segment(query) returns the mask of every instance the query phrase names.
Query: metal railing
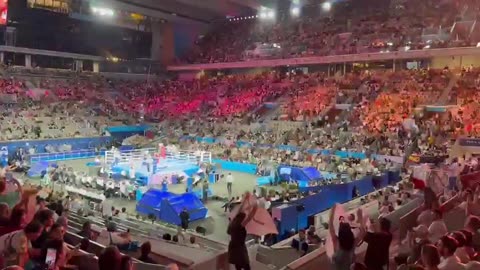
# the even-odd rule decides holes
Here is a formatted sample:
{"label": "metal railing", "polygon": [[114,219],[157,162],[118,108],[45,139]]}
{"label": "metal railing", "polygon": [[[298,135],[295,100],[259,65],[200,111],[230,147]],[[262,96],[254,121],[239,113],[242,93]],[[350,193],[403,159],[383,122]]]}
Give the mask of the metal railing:
{"label": "metal railing", "polygon": [[[110,150],[105,152],[105,164],[108,166],[112,164],[117,161],[120,163],[129,163],[133,161],[142,162],[148,155],[153,157],[159,151],[155,148],[145,148],[141,149],[138,149],[126,151],[122,151]],[[205,162],[212,162],[212,156],[211,152],[202,151],[198,152],[190,151],[174,151],[176,152],[167,151],[165,157],[166,160],[174,160],[187,161],[192,163]]]}
{"label": "metal railing", "polygon": [[93,149],[91,150],[81,150],[65,152],[44,153],[32,154],[28,156],[30,163],[33,163],[41,161],[51,161],[72,160],[79,159],[92,158],[103,154],[102,151],[98,152]]}

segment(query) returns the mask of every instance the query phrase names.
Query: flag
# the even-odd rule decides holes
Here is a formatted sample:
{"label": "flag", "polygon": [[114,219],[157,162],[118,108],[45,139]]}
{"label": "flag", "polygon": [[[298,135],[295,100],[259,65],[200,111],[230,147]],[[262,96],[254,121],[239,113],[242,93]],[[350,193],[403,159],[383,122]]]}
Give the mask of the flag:
{"label": "flag", "polygon": [[425,164],[421,164],[423,165],[413,166],[413,171],[411,176],[411,180],[414,184],[415,189],[424,189],[427,185],[426,183],[430,170],[429,166]]}
{"label": "flag", "polygon": [[257,198],[253,195],[249,193],[246,193],[241,203],[232,210],[229,215],[230,221],[241,211],[246,214],[246,220],[244,220],[245,227],[248,234],[259,236],[263,236],[269,234],[278,234],[278,231],[274,222],[271,216],[265,208],[259,207]]}

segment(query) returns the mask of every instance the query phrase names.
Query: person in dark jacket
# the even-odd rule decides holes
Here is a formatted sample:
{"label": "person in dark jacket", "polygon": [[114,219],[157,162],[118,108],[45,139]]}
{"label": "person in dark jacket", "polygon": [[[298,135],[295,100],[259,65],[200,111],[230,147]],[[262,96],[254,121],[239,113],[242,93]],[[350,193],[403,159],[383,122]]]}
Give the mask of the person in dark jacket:
{"label": "person in dark jacket", "polygon": [[189,214],[186,208],[184,208],[180,214],[179,216],[180,216],[181,225],[182,229],[186,230],[188,229],[189,221],[190,219]]}
{"label": "person in dark jacket", "polygon": [[228,255],[229,263],[234,265],[236,270],[250,270],[249,258],[247,248],[245,242],[247,233],[245,228],[243,224],[242,224],[246,217],[246,214],[240,211],[233,219],[229,225],[227,232],[231,237],[228,248]]}

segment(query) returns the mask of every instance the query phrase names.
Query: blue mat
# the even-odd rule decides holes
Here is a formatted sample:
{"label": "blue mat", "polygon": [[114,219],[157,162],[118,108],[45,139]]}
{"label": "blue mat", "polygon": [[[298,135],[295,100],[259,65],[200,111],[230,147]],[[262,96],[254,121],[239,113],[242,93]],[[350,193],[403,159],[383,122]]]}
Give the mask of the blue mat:
{"label": "blue mat", "polygon": [[28,170],[27,175],[30,177],[40,177],[42,176],[42,172],[46,171],[50,164],[56,166],[56,163],[54,163],[46,161],[38,161],[40,162],[33,163],[31,168]]}

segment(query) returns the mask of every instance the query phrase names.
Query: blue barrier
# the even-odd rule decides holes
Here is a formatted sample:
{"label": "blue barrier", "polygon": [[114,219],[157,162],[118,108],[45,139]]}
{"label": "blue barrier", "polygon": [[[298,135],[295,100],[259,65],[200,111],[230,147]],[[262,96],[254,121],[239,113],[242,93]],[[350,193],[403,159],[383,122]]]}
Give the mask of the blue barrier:
{"label": "blue barrier", "polygon": [[76,150],[89,149],[97,147],[99,148],[104,147],[111,144],[114,138],[107,136],[102,137],[97,137],[75,138],[56,139],[38,140],[13,141],[5,142],[0,142],[0,148],[5,146],[8,149],[10,158],[14,155],[17,148],[22,148],[26,150],[32,147],[36,148],[36,153],[45,153],[46,149],[45,148],[47,145],[57,147],[66,144],[72,146],[72,150]]}
{"label": "blue barrier", "polygon": [[105,130],[111,133],[120,132],[131,132],[142,133],[150,129],[150,126],[148,125],[138,125],[136,126],[111,126],[106,128]]}
{"label": "blue barrier", "polygon": [[[305,151],[310,154],[318,154],[327,155],[334,154],[342,158],[350,158],[348,157],[354,158],[363,159],[367,158],[367,154],[359,152],[339,151],[332,152],[331,150],[319,149],[309,149]],[[254,146],[260,148],[270,148],[275,147],[278,149],[286,151],[303,151],[299,147],[290,145],[277,145],[277,146],[270,144],[254,144],[249,142],[243,141],[237,141],[236,144],[237,147],[252,147]],[[221,142],[217,138],[209,137],[194,137],[187,135],[185,135],[180,137],[181,140],[186,140],[194,138],[197,142],[201,142],[211,144]]]}
{"label": "blue barrier", "polygon": [[[308,217],[324,211],[330,208],[336,203],[345,203],[353,198],[353,191],[355,187],[361,197],[376,190],[398,182],[400,173],[399,171],[390,171],[378,177],[366,176],[361,179],[343,184],[310,187],[313,190],[318,191],[318,193],[298,200],[287,205],[283,205],[277,209],[280,213],[280,225],[279,234],[282,235],[292,229],[296,230],[307,227]],[[296,210],[298,205],[304,205],[304,211],[300,212]]]}
{"label": "blue barrier", "polygon": [[228,161],[217,159],[213,159],[212,162],[216,164],[220,164],[222,169],[225,170],[233,171],[251,174],[255,174],[257,170],[257,165],[253,164]]}
{"label": "blue barrier", "polygon": [[150,127],[151,126],[145,125],[139,125],[137,126],[118,126],[108,127],[104,130],[107,132],[113,137],[118,140],[122,140],[125,138],[135,135],[142,135],[146,133]]}
{"label": "blue barrier", "polygon": [[251,147],[253,146],[252,143],[243,141],[237,141],[236,146],[239,147]]}
{"label": "blue barrier", "polygon": [[212,144],[216,142],[216,139],[212,137],[196,137],[197,142],[205,143],[210,144]]}
{"label": "blue barrier", "polygon": [[277,148],[284,151],[297,151],[298,149],[298,147],[289,145],[278,145]]}
{"label": "blue barrier", "polygon": [[335,155],[340,157],[343,158],[353,158],[364,159],[366,158],[366,154],[364,153],[355,152],[343,151],[335,151]]}

